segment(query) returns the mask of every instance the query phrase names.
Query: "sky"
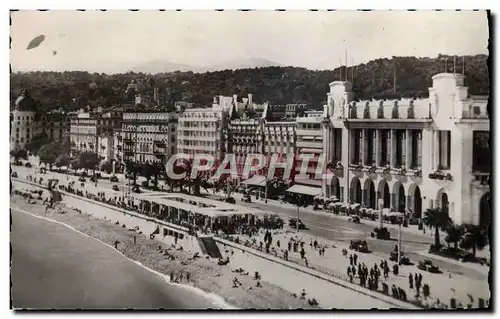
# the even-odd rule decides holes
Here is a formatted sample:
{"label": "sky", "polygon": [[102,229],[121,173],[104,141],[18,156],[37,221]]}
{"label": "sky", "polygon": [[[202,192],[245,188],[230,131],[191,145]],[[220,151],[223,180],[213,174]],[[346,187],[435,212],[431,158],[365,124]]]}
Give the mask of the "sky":
{"label": "sky", "polygon": [[[26,11],[12,12],[10,61],[13,71],[51,70],[55,71],[82,70],[93,72],[118,73],[151,61],[164,60],[175,63],[206,67],[231,61],[252,58],[266,59],[280,64],[317,69],[332,69],[342,64],[347,50],[347,65],[363,63],[378,58],[397,56],[435,57],[439,54],[459,55],[488,54],[488,23],[485,11],[379,11],[375,12],[351,11],[285,11],[222,11],[137,11],[51,11]],[[46,40],[36,49],[26,50],[28,43],[39,34],[46,35]]]}

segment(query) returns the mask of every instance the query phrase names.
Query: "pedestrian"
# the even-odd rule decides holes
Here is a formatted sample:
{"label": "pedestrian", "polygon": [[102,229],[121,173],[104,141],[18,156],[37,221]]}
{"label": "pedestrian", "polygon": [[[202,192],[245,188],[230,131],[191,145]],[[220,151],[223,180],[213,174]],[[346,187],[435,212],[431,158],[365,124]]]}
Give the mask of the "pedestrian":
{"label": "pedestrian", "polygon": [[413,285],[414,281],[413,283],[413,277],[411,272],[409,275],[409,288],[412,289],[413,289]]}
{"label": "pedestrian", "polygon": [[351,274],[351,269],[349,265],[347,268],[347,275],[350,276]]}
{"label": "pedestrian", "polygon": [[352,270],[353,276],[356,276],[356,270],[355,266],[352,266]]}
{"label": "pedestrian", "polygon": [[358,264],[357,263],[358,257],[356,253],[354,255],[354,265]]}
{"label": "pedestrian", "polygon": [[277,240],[276,244],[279,249],[280,247],[280,240]]}
{"label": "pedestrian", "polygon": [[308,262],[307,258],[304,258],[306,267],[310,267],[308,266]]}
{"label": "pedestrian", "polygon": [[353,265],[353,257],[351,254],[350,257],[349,255],[350,265]]}
{"label": "pedestrian", "polygon": [[314,248],[316,249],[318,245],[318,244],[317,240],[314,240]]}
{"label": "pedestrian", "polygon": [[304,259],[305,253],[305,251],[303,247],[300,252],[301,258],[302,259]]}
{"label": "pedestrian", "polygon": [[292,244],[290,240],[288,243],[288,251],[291,251]]}

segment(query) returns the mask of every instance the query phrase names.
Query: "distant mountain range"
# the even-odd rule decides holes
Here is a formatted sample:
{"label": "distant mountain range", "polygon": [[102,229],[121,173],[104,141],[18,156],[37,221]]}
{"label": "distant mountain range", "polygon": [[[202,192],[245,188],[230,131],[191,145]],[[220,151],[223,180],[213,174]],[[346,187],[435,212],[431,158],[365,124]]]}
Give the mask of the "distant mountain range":
{"label": "distant mountain range", "polygon": [[144,63],[136,66],[128,70],[128,72],[143,73],[151,74],[166,73],[178,71],[183,72],[191,71],[195,73],[211,72],[232,69],[232,70],[241,69],[252,69],[257,67],[284,66],[278,63],[264,59],[258,58],[248,58],[246,59],[237,59],[214,65],[205,67],[203,66],[192,66],[184,64],[175,63],[164,60],[157,60]]}

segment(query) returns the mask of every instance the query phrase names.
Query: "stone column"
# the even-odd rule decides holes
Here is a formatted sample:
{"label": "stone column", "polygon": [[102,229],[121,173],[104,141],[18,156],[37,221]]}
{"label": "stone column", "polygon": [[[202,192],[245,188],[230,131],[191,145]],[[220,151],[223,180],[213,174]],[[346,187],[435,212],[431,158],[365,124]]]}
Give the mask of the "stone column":
{"label": "stone column", "polygon": [[416,164],[417,163],[412,163],[413,149],[412,150],[413,141],[413,137],[412,130],[406,130],[405,138],[406,152],[406,160],[405,164],[407,169],[411,168],[412,166]]}
{"label": "stone column", "polygon": [[394,193],[390,193],[390,208],[391,208],[395,211],[397,211],[396,206],[396,194]]}
{"label": "stone column", "polygon": [[375,159],[376,167],[379,167],[380,165],[380,155],[381,151],[380,138],[380,130],[376,129],[374,131],[374,137],[375,141],[374,145],[376,152],[375,150],[376,155]]}
{"label": "stone column", "polygon": [[396,153],[397,141],[396,134],[397,130],[393,129],[391,129],[390,134],[390,143],[389,148],[390,146],[390,163],[389,163],[391,168],[394,168],[396,164]]}
{"label": "stone column", "polygon": [[365,166],[367,165],[367,161],[368,155],[367,150],[368,152],[368,142],[369,144],[368,137],[368,130],[366,129],[362,129],[362,130],[361,157],[362,165]]}
{"label": "stone column", "polygon": [[439,131],[433,131],[432,134],[432,147],[433,145],[432,163],[431,170],[433,171],[438,168],[439,162]]}

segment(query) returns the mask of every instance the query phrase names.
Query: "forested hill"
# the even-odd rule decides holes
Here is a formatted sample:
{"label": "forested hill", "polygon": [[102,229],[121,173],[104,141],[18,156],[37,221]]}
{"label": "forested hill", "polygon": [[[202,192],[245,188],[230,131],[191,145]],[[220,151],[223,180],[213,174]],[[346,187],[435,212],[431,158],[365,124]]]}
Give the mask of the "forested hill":
{"label": "forested hill", "polygon": [[[39,103],[39,109],[48,110],[61,107],[68,110],[73,110],[88,105],[92,107],[119,105],[132,100],[134,92],[126,92],[127,86],[133,79],[140,84],[139,93],[153,94],[153,87],[158,87],[170,102],[183,100],[195,103],[201,107],[210,105],[214,95],[234,95],[245,96],[249,93],[253,94],[255,102],[262,103],[267,101],[273,104],[308,103],[314,106],[323,104],[329,89],[328,84],[339,79],[341,69],[317,71],[294,67],[265,67],[250,69],[228,70],[204,73],[178,72],[150,75],[139,73],[131,73],[110,75],[84,72],[35,72],[11,74],[11,106],[22,88],[26,88]],[[389,59],[378,59],[348,69],[348,80],[352,81],[353,71],[354,75],[353,86],[357,99],[407,97],[424,97],[428,95],[428,89],[432,84],[432,76],[445,71],[445,55],[433,58],[396,57]],[[489,76],[486,55],[465,56],[465,68],[466,82],[471,95],[489,94]],[[462,57],[456,57],[456,73],[462,73]],[[454,57],[447,57],[448,72],[453,72]],[[396,72],[396,94],[393,93],[394,68]],[[342,68],[343,78],[346,68]]]}

